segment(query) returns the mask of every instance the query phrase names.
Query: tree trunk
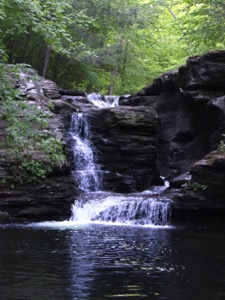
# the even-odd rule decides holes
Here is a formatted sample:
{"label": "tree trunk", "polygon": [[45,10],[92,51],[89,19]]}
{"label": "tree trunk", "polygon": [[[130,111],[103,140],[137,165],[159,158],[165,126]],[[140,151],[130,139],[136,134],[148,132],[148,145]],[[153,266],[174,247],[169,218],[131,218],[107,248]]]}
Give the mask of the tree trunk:
{"label": "tree trunk", "polygon": [[115,86],[117,74],[118,74],[116,69],[114,66],[114,70],[113,68],[111,72],[110,84],[108,90],[108,95],[114,95]]}
{"label": "tree trunk", "polygon": [[51,49],[48,45],[46,48],[46,49],[43,68],[42,75],[42,77],[46,77],[46,75],[48,68],[50,57]]}

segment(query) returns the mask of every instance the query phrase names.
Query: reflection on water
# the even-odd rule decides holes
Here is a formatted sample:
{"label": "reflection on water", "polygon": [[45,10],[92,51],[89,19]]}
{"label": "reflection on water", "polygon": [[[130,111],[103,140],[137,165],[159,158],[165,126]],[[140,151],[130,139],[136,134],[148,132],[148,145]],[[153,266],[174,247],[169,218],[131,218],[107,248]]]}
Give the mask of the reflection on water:
{"label": "reflection on water", "polygon": [[25,227],[6,227],[0,228],[0,291],[1,299],[8,300],[54,300],[131,299],[203,300],[220,300],[225,299],[225,229],[195,228],[163,229],[126,226],[78,225],[71,228],[67,227],[41,226],[34,225]]}

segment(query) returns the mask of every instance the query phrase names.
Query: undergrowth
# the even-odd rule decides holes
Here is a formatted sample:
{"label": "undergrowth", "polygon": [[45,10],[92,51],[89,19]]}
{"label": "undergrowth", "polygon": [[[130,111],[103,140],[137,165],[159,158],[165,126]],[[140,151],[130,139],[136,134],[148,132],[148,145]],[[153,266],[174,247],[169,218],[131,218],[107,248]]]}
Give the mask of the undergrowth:
{"label": "undergrowth", "polygon": [[5,159],[11,161],[11,166],[8,172],[8,176],[2,181],[22,184],[29,183],[34,183],[44,179],[56,168],[60,168],[66,161],[62,145],[60,140],[56,138],[48,128],[48,119],[51,115],[51,111],[47,107],[37,102],[29,101],[22,95],[20,89],[15,87],[19,79],[18,75],[20,68],[27,68],[23,65],[7,65],[0,61],[0,118],[6,122],[6,139],[1,143],[0,148],[6,149],[6,153],[1,157],[1,161]]}

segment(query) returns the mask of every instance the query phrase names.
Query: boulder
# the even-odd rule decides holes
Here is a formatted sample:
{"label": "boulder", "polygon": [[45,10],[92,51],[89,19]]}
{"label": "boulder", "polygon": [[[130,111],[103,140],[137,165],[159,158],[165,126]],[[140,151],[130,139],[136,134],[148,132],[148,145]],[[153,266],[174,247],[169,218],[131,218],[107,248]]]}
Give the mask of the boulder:
{"label": "boulder", "polygon": [[152,84],[144,88],[136,94],[139,96],[147,96],[158,95],[164,92],[169,90],[173,90],[177,85],[177,82],[178,72],[176,69],[175,71],[171,71],[164,74],[154,80]]}
{"label": "boulder", "polygon": [[205,157],[194,164],[191,169],[190,172],[191,177],[187,180],[185,184],[179,185],[181,186],[172,184],[170,190],[167,191],[167,196],[173,201],[172,204],[173,210],[175,215],[183,214],[186,211],[193,211],[199,216],[212,215],[217,214],[218,217],[221,214],[225,215],[225,151],[213,151],[206,155]]}
{"label": "boulder", "polygon": [[60,92],[59,94],[59,90],[57,86],[53,81],[42,78],[41,79],[41,87],[45,96],[49,99],[60,99],[61,97]]}

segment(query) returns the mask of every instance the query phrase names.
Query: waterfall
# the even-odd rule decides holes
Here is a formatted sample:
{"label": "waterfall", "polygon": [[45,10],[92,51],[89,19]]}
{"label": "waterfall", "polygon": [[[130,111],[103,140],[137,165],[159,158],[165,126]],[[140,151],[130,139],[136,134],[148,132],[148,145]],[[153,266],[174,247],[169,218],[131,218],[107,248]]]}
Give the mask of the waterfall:
{"label": "waterfall", "polygon": [[118,106],[119,102],[119,96],[104,96],[100,94],[96,93],[92,93],[87,96],[88,100],[94,105],[99,108],[103,108],[112,107]]}
{"label": "waterfall", "polygon": [[170,206],[170,202],[160,194],[167,188],[166,187],[154,187],[154,189],[140,193],[124,194],[101,192],[90,193],[82,196],[79,200],[74,203],[72,207],[72,215],[71,220],[80,223],[97,222],[107,222],[119,224],[138,225],[163,226],[169,225],[171,216]]}
{"label": "waterfall", "polygon": [[96,222],[121,223],[119,224],[162,226],[170,224],[170,204],[168,200],[163,198],[162,193],[168,186],[158,187],[153,187],[149,190],[141,193],[121,194],[110,192],[101,191],[101,182],[99,174],[101,173],[100,167],[96,164],[91,143],[91,130],[88,120],[88,114],[85,112],[72,114],[69,136],[71,142],[74,159],[74,169],[73,174],[76,184],[83,192],[72,206],[72,215],[70,221],[82,223]]}
{"label": "waterfall", "polygon": [[90,132],[89,128],[88,115],[84,113],[74,113],[71,119],[71,123],[69,133],[69,139],[71,140],[71,144],[73,153],[74,161],[74,169],[73,174],[75,181],[80,189],[86,192],[98,190],[100,187],[100,179],[98,175],[98,168],[94,160],[93,152],[91,147],[90,140]]}

